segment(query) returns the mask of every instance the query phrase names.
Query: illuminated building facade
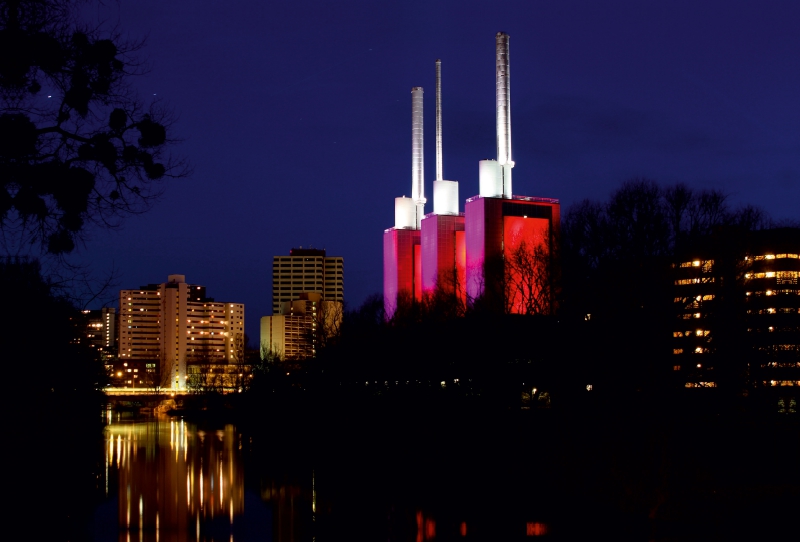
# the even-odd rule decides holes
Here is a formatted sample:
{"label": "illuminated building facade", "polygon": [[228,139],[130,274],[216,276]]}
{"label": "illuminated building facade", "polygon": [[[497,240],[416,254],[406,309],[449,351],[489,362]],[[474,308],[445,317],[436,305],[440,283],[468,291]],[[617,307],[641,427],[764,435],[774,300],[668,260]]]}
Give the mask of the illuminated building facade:
{"label": "illuminated building facade", "polygon": [[[711,243],[675,264],[675,302],[677,319],[673,335],[673,370],[686,388],[718,387],[720,371],[731,358],[741,358],[745,364],[749,382],[757,387],[780,388],[800,386],[800,252],[800,228],[777,228],[753,232],[743,243],[743,250],[734,256],[728,256]],[[740,347],[738,352],[720,351],[721,346],[732,341]]]}
{"label": "illuminated building facade", "polygon": [[302,248],[292,248],[288,256],[274,256],[273,261],[273,315],[261,318],[261,352],[276,354],[287,360],[299,360],[316,356],[317,340],[321,338],[320,334],[331,333],[338,330],[343,312],[344,292],[343,257],[328,257],[324,249]]}
{"label": "illuminated building facade", "polygon": [[316,355],[316,337],[318,325],[322,325],[323,302],[320,293],[304,292],[299,294],[300,299],[284,302],[281,306],[278,314],[261,318],[261,344],[265,350],[280,356],[283,360],[300,360],[312,358]]}
{"label": "illuminated building facade", "polygon": [[116,310],[110,306],[105,308],[94,310],[85,310],[81,311],[82,319],[79,324],[81,328],[79,335],[76,340],[79,342],[85,342],[99,352],[103,360],[110,360],[116,355],[117,345]]}
{"label": "illuminated building facade", "polygon": [[[539,300],[538,296],[551,295],[544,283],[552,278],[541,268],[549,266],[548,261],[553,250],[552,244],[553,232],[560,222],[560,206],[558,200],[552,199],[513,196],[509,199],[477,196],[468,200],[466,206],[466,283],[468,299],[483,297],[492,305],[501,306],[504,313],[519,314],[538,312],[549,313],[552,309],[552,300]],[[532,303],[548,309],[540,311],[532,310]],[[515,260],[521,261],[519,265],[514,264]]]}
{"label": "illuminated building facade", "polygon": [[235,363],[242,358],[244,343],[244,304],[219,302],[207,297],[204,286],[186,284],[184,275],[170,275],[166,283],[149,285],[133,290],[120,290],[120,305],[119,362],[126,372],[135,361],[157,364],[158,386],[178,390],[186,390],[187,363]]}
{"label": "illuminated building facade", "polygon": [[272,282],[272,310],[275,315],[279,314],[282,304],[288,301],[299,299],[301,292],[314,293],[319,293],[324,301],[344,302],[343,258],[338,256],[327,257],[325,249],[301,248],[291,248],[289,256],[277,256],[273,257]]}
{"label": "illuminated building facade", "polygon": [[404,298],[409,301],[421,299],[422,283],[421,275],[422,269],[422,262],[420,237],[420,231],[413,229],[403,229],[395,227],[385,230],[383,240],[384,286],[384,304],[387,316],[391,317],[397,309],[398,301],[402,302]]}
{"label": "illuminated building facade", "polygon": [[421,267],[420,272],[423,295],[432,295],[437,288],[448,294],[458,294],[460,299],[465,300],[464,292],[466,277],[465,217],[463,213],[450,215],[431,213],[422,220],[421,237]]}
{"label": "illuminated building facade", "polygon": [[425,200],[422,185],[422,88],[412,88],[412,197],[395,199],[395,227],[385,230],[383,245],[384,279],[384,302],[387,318],[392,318],[400,300],[418,301],[439,289],[469,304],[481,299],[502,312],[524,314],[547,314],[553,311],[552,264],[554,242],[560,222],[559,200],[513,195],[511,181],[514,164],[511,148],[509,35],[501,32],[496,35],[496,98],[497,160],[479,161],[479,195],[467,200],[464,213],[459,213],[458,182],[444,180],[442,173],[441,90],[441,63],[437,59],[436,98],[436,179],[434,183],[434,212],[423,217]]}

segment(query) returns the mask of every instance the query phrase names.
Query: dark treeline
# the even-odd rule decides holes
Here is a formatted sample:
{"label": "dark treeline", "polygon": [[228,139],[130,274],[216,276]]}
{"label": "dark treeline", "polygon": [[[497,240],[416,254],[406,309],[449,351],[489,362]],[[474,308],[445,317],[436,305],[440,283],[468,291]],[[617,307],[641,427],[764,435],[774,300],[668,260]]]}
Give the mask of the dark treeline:
{"label": "dark treeline", "polygon": [[[366,396],[459,398],[500,407],[541,406],[554,401],[559,405],[580,404],[590,387],[594,396],[622,397],[643,391],[655,397],[683,386],[672,371],[672,332],[676,317],[674,285],[674,263],[701,250],[722,262],[742,260],[751,235],[775,226],[762,211],[750,206],[731,208],[724,193],[715,190],[695,191],[681,184],[664,188],[647,179],[623,183],[605,202],[583,201],[572,206],[566,213],[556,240],[561,272],[550,273],[555,300],[553,314],[505,315],[476,299],[466,304],[439,291],[419,304],[400,299],[395,315],[387,321],[381,295],[373,295],[362,306],[346,312],[340,335],[321,342],[316,359],[292,364],[266,365],[264,374],[272,373],[267,389],[333,391],[346,388],[348,398]],[[743,344],[734,299],[738,299],[741,277],[736,269],[718,271],[730,274],[730,292],[719,301],[731,304],[718,313],[733,320],[717,324],[719,356],[733,359],[718,370],[720,387],[738,394],[746,384],[740,366],[751,354]]]}
{"label": "dark treeline", "polygon": [[[20,478],[10,517],[26,525],[37,525],[36,530],[47,537],[76,539],[92,516],[92,504],[99,501],[101,494],[98,486],[103,469],[102,440],[105,368],[96,350],[77,340],[83,332],[81,313],[53,280],[42,277],[39,262],[32,260],[7,258],[0,260],[0,284],[4,297],[3,332],[0,339],[6,388],[3,400],[12,430],[6,464]],[[33,522],[44,514],[49,520],[40,525]]]}

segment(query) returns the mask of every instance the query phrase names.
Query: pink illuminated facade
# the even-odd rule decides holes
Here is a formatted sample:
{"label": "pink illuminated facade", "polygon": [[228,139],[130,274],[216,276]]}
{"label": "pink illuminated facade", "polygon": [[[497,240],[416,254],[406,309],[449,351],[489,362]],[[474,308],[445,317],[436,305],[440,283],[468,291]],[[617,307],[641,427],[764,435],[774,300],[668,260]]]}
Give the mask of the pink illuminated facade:
{"label": "pink illuminated facade", "polygon": [[458,252],[457,233],[464,233],[465,219],[464,214],[456,215],[439,215],[431,213],[422,220],[421,239],[421,263],[422,295],[431,295],[437,287],[448,293],[453,293],[464,288],[464,280],[459,280],[457,269],[457,256]]}
{"label": "pink illuminated facade", "polygon": [[387,317],[391,318],[397,308],[398,299],[406,298],[410,300],[414,299],[418,301],[421,297],[422,282],[421,277],[422,264],[420,254],[420,230],[391,228],[384,231],[383,248],[384,278],[384,305]]}

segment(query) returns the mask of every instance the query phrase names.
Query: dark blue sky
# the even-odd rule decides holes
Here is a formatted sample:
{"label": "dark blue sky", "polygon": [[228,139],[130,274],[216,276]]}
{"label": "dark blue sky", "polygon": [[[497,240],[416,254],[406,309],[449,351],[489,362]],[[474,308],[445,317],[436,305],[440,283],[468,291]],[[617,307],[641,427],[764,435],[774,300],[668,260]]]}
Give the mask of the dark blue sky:
{"label": "dark blue sky", "polygon": [[271,312],[271,258],[299,245],[321,247],[345,258],[345,297],[352,308],[382,287],[381,237],[384,229],[393,225],[393,197],[411,194],[411,86],[426,88],[426,194],[430,200],[434,168],[434,60],[443,59],[444,178],[460,181],[461,199],[477,194],[477,160],[495,157],[494,94],[494,34],[501,29],[511,35],[511,88],[515,194],[560,198],[563,209],[584,198],[603,199],[623,181],[635,177],[726,191],[732,204],[753,203],[776,219],[800,217],[800,1],[637,1],[352,1],[230,2],[141,0],[109,4],[101,14],[134,38],[146,35],[151,72],[135,81],[141,94],[167,100],[180,115],[175,134],[185,140],[178,149],[194,166],[193,177],[168,183],[162,200],[148,213],[128,220],[121,231],[94,232],[80,256],[98,271],[117,267],[122,289],[165,280],[169,273],[185,274],[190,282],[204,284],[215,299],[246,303],[247,333],[257,340],[259,318]]}

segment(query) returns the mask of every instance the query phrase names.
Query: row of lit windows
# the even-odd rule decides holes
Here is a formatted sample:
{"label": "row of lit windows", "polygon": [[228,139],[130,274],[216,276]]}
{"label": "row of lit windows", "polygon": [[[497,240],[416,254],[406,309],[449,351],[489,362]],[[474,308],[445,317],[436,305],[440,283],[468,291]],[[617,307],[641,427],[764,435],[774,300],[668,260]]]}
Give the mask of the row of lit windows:
{"label": "row of lit windows", "polygon": [[698,302],[703,301],[708,301],[713,300],[715,296],[712,293],[707,295],[700,295],[693,297],[678,297],[674,298],[675,303],[683,302],[683,303],[687,302],[691,299]]}
{"label": "row of lit windows", "polygon": [[755,256],[751,258],[749,257],[745,257],[745,260],[749,260],[751,259],[755,261],[765,260],[782,259],[788,258],[791,259],[799,259],[800,255],[791,253],[779,253],[777,254],[770,254]]}
{"label": "row of lit windows", "polygon": [[797,279],[800,275],[800,271],[771,271],[767,272],[746,273],[744,277],[747,279],[776,278],[781,279]]}
{"label": "row of lit windows", "polygon": [[706,284],[712,283],[716,280],[712,277],[708,278],[697,278],[681,279],[675,280],[675,285],[677,285]]}
{"label": "row of lit windows", "polygon": [[[699,354],[708,353],[710,349],[699,346],[690,351],[695,354]],[[679,355],[684,353],[684,349],[682,348],[674,348],[673,350],[673,354],[675,355]],[[698,368],[700,368],[700,366],[698,363]]]}
{"label": "row of lit windows", "polygon": [[711,332],[708,330],[699,329],[692,331],[693,330],[688,330],[684,332],[680,331],[673,331],[673,337],[687,337],[694,336],[701,337],[708,336]]}
{"label": "row of lit windows", "polygon": [[746,296],[759,296],[764,295],[768,296],[777,295],[800,295],[800,290],[792,289],[777,289],[773,290],[759,291],[750,292],[746,292]]}
{"label": "row of lit windows", "polygon": [[679,267],[684,268],[701,268],[702,271],[706,272],[710,271],[714,263],[714,260],[694,260],[687,262],[683,262],[679,264]]}
{"label": "row of lit windows", "polygon": [[746,314],[776,314],[780,313],[789,314],[800,313],[800,308],[786,307],[782,308],[770,308],[755,310],[748,309]]}

